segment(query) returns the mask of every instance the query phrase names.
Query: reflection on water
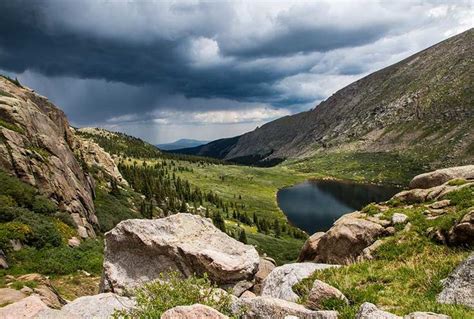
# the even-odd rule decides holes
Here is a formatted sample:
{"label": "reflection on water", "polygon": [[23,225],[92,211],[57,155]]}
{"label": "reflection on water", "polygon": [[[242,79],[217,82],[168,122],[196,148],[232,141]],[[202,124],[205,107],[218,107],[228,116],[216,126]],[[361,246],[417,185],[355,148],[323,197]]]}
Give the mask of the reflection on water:
{"label": "reflection on water", "polygon": [[369,203],[384,201],[388,199],[400,190],[390,186],[383,186],[360,184],[340,181],[318,180],[306,182],[280,190],[277,194],[278,205],[286,215],[292,224],[304,230],[310,235],[318,231],[326,231],[331,227],[334,221],[344,214],[360,209]]}

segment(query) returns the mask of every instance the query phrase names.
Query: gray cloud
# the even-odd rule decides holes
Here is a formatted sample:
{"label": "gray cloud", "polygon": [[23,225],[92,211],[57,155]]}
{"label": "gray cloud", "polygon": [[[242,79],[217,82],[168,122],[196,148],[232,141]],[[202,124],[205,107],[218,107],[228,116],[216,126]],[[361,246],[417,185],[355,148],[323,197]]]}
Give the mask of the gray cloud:
{"label": "gray cloud", "polygon": [[[116,129],[136,132],[139,125],[160,128],[145,130],[143,137],[153,141],[163,141],[161,136],[174,136],[163,131],[180,125],[206,126],[206,112],[215,112],[224,119],[231,117],[236,130],[225,131],[216,124],[214,134],[206,129],[206,139],[217,138],[240,129],[251,127],[286,113],[292,113],[313,107],[341,87],[362,76],[472,26],[472,5],[467,1],[450,2],[428,1],[391,3],[367,1],[350,3],[332,2],[183,2],[127,2],[38,0],[34,1],[0,1],[0,69],[19,78],[28,85],[49,97],[66,111],[72,122],[78,125],[113,125]],[[187,116],[195,119],[193,123],[184,123]]]}

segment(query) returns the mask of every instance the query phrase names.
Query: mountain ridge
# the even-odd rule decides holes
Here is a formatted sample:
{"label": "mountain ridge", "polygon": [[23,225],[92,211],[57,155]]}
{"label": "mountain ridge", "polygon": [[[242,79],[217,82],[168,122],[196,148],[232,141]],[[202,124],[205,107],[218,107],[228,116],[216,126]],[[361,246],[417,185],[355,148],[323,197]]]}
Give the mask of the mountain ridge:
{"label": "mountain ridge", "polygon": [[287,159],[298,159],[311,157],[316,154],[342,151],[359,152],[411,152],[436,168],[441,163],[458,164],[469,163],[473,159],[474,117],[471,82],[474,72],[472,60],[474,30],[470,29],[413,55],[397,63],[375,72],[343,88],[311,110],[278,119],[245,134],[228,139],[221,139],[192,149],[176,150],[181,153],[214,157],[231,161],[264,165],[272,162],[277,163]]}

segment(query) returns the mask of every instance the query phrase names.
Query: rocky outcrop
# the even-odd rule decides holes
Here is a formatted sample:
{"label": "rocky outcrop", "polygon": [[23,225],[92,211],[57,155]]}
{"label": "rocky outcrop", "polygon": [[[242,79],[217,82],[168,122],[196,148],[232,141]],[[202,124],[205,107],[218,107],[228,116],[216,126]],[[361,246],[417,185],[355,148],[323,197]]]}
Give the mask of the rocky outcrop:
{"label": "rocky outcrop", "polygon": [[462,185],[449,185],[449,182],[444,183],[444,184],[425,189],[412,189],[403,191],[396,194],[391,198],[398,200],[405,203],[421,203],[433,200],[437,200],[441,198],[447,194],[461,189],[465,187],[469,187],[474,184],[473,182],[466,183]]}
{"label": "rocky outcrop", "polygon": [[5,319],[31,318],[35,318],[41,311],[49,309],[47,305],[37,296],[29,296],[7,306],[0,308],[0,318]]}
{"label": "rocky outcrop", "polygon": [[336,311],[316,311],[310,310],[299,304],[276,298],[259,296],[261,297],[249,298],[239,298],[233,305],[233,311],[237,314],[241,314],[243,319],[283,319],[292,316],[302,319],[337,319],[338,316]]}
{"label": "rocky outcrop", "polygon": [[97,224],[93,202],[93,182],[91,178],[82,168],[80,163],[73,153],[73,149],[77,141],[70,129],[65,114],[45,98],[25,88],[18,86],[0,77],[0,90],[8,95],[0,95],[0,117],[1,121],[0,128],[0,168],[16,176],[25,182],[36,187],[42,193],[58,204],[61,209],[79,215],[89,237],[95,235],[92,226]]}
{"label": "rocky outcrop", "polygon": [[76,138],[75,151],[78,157],[82,159],[89,167],[95,167],[99,169],[99,173],[104,175],[103,178],[105,180],[114,180],[119,184],[123,186],[128,186],[127,181],[123,178],[110,154],[106,152],[103,148],[93,141],[77,136]]}
{"label": "rocky outcrop", "polygon": [[[35,295],[39,296],[42,301],[49,307],[58,309],[62,307],[66,302],[51,283],[49,279],[39,274],[34,273],[28,274],[17,277],[16,280],[22,282],[34,282],[35,286],[32,288],[22,290],[28,295]],[[28,288],[27,286],[23,288]]]}
{"label": "rocky outcrop", "polygon": [[228,316],[226,316],[214,309],[208,306],[199,304],[195,304],[190,306],[179,306],[168,310],[162,314],[161,319],[196,319],[200,318],[213,319],[228,319]]}
{"label": "rocky outcrop", "polygon": [[298,295],[293,291],[292,287],[303,279],[308,277],[316,271],[333,267],[338,267],[335,265],[308,263],[293,263],[277,267],[267,276],[263,282],[261,295],[264,296],[272,297],[294,302],[298,300]]}
{"label": "rocky outcrop", "polygon": [[474,252],[469,257],[458,266],[449,277],[444,280],[442,292],[438,295],[437,300],[438,302],[448,304],[459,304],[474,308]]}
{"label": "rocky outcrop", "polygon": [[307,239],[302,248],[298,257],[297,261],[300,262],[307,261],[311,261],[315,259],[317,254],[316,251],[319,241],[321,238],[326,233],[322,232],[316,232],[316,233],[312,235]]}
{"label": "rocky outcrop", "polygon": [[316,310],[323,309],[324,302],[330,299],[338,299],[347,304],[349,304],[348,300],[341,291],[336,288],[329,285],[319,280],[315,280],[311,289],[309,293],[307,302],[306,303],[309,308]]}
{"label": "rocky outcrop", "polygon": [[122,292],[124,288],[137,286],[144,282],[158,278],[160,273],[172,270],[180,272],[184,276],[207,273],[211,280],[221,285],[235,284],[240,281],[252,279],[257,270],[259,262],[259,255],[253,246],[243,244],[230,237],[215,227],[210,220],[199,216],[181,213],[164,218],[153,220],[141,220],[137,219],[122,221],[113,229],[105,234],[105,243],[104,270],[101,285],[101,291]]}
{"label": "rocky outcrop", "polygon": [[374,243],[378,238],[387,234],[386,229],[379,224],[362,218],[357,218],[354,216],[343,216],[320,238],[315,251],[316,255],[314,261],[318,262],[340,264],[346,264],[355,261],[358,256],[362,253],[364,249]]}
{"label": "rocky outcrop", "polygon": [[474,180],[474,165],[467,165],[463,166],[453,167],[441,169],[426,173],[415,176],[411,181],[409,185],[410,189],[422,189],[431,188],[445,183],[453,179],[457,179]]}

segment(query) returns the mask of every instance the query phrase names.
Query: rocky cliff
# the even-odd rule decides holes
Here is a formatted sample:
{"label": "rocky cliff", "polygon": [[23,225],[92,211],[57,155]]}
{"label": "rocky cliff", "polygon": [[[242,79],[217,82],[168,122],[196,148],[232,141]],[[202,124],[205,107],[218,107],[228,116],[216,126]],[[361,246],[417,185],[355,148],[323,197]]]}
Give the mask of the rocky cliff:
{"label": "rocky cliff", "polygon": [[474,158],[473,146],[474,134],[474,105],[472,87],[474,69],[473,58],[474,29],[471,29],[407,58],[400,62],[365,77],[340,90],[311,110],[291,116],[284,117],[269,123],[253,131],[237,137],[215,141],[203,146],[177,151],[183,153],[215,157],[240,162],[262,163],[266,161],[275,162],[279,159],[302,158],[320,153],[336,151],[362,151],[366,152],[397,151],[419,155],[428,163],[458,164],[471,162]]}
{"label": "rocky cliff", "polygon": [[117,179],[121,183],[125,183],[109,155],[98,146],[78,138],[74,134],[64,113],[54,105],[46,98],[12,80],[5,77],[0,77],[0,168],[16,176],[25,182],[36,187],[42,193],[58,204],[59,209],[69,212],[73,218],[82,237],[95,236],[94,227],[98,223],[95,213],[93,201],[94,193],[94,180],[87,171],[87,167],[94,165],[101,167],[109,177]]}

